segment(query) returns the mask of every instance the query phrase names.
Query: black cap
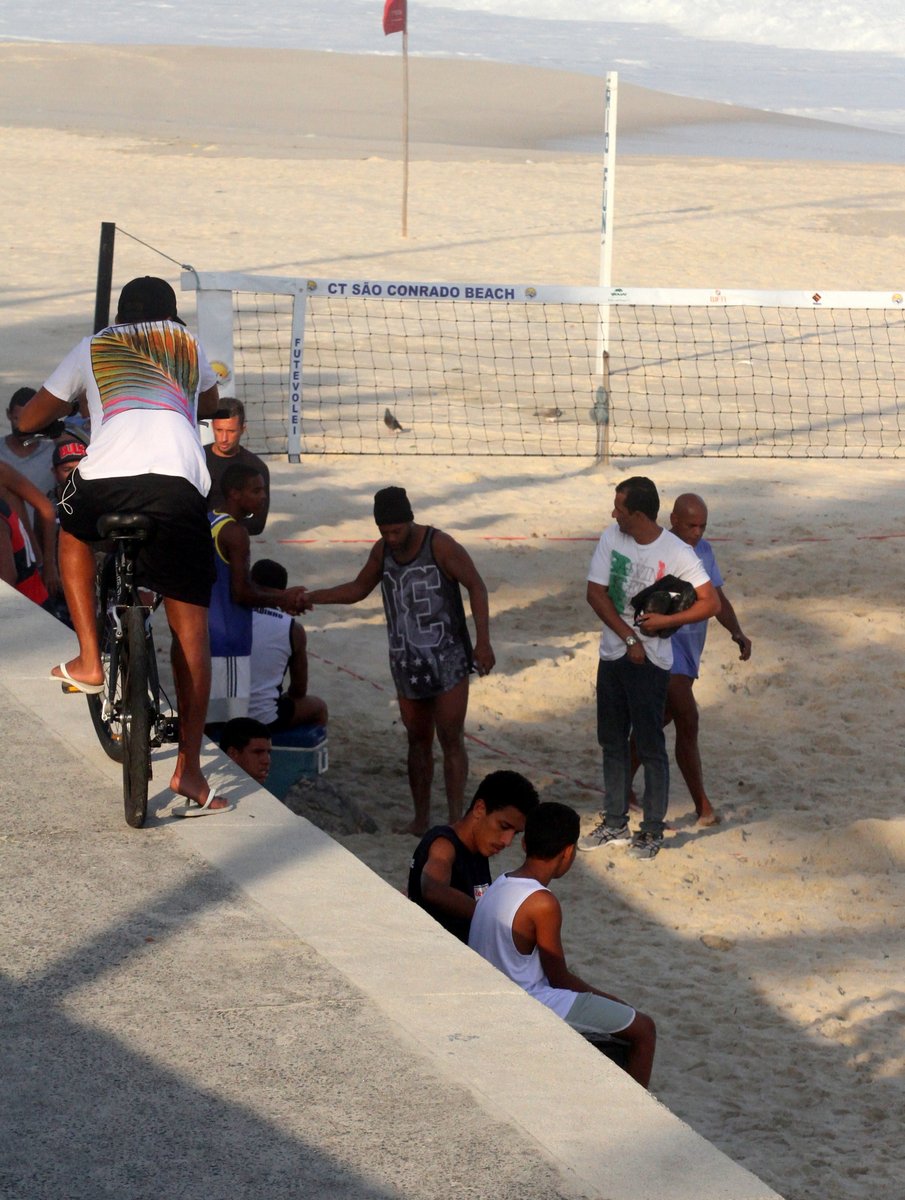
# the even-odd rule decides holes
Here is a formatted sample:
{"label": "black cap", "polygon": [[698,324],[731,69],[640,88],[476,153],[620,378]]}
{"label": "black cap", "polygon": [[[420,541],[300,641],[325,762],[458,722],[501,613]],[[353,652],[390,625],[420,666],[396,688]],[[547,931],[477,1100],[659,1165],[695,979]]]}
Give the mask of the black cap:
{"label": "black cap", "polygon": [[124,286],[120,295],[117,312],[118,323],[145,322],[168,320],[179,321],[176,294],[169,283],[159,277],[146,276],[133,279]]}
{"label": "black cap", "polygon": [[56,467],[70,461],[80,461],[87,453],[87,448],[84,443],[79,440],[72,440],[68,442],[59,444],[55,447],[52,458],[52,465]]}
{"label": "black cap", "polygon": [[397,486],[391,486],[380,490],[374,495],[374,517],[377,526],[409,523],[415,519],[405,489]]}

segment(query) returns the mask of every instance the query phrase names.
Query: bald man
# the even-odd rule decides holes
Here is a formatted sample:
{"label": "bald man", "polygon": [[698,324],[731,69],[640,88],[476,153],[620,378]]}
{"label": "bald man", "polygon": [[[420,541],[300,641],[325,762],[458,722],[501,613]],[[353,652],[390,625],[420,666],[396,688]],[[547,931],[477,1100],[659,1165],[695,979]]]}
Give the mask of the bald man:
{"label": "bald man", "polygon": [[[707,620],[679,626],[672,638],[673,660],[667,694],[667,720],[671,717],[676,727],[675,759],[695,804],[699,825],[706,826],[718,823],[720,819],[705,791],[698,741],[699,717],[693,686],[698,674],[707,632]],[[670,518],[672,532],[693,549],[707,571],[720,599],[721,606],[716,618],[739,647],[741,661],[748,661],[751,655],[752,642],[743,632],[734,609],[723,588],[723,581],[711,545],[704,537],[708,519],[707,505],[699,495],[686,493],[677,497]]]}

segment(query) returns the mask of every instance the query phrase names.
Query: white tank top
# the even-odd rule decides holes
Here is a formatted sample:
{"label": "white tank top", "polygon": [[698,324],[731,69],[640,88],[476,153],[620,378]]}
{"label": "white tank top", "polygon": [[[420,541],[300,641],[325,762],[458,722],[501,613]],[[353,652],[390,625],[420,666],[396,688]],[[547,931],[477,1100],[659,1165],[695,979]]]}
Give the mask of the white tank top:
{"label": "white tank top", "polygon": [[544,972],[537,947],[528,955],[521,954],[515,947],[512,936],[512,923],[520,907],[529,896],[539,890],[549,890],[536,880],[528,878],[513,877],[503,874],[496,880],[478,902],[471,923],[468,945],[530,994],[550,1008],[565,1019],[579,993],[573,991],[551,987]]}
{"label": "white tank top", "polygon": [[287,614],[277,609],[264,608],[253,610],[253,623],[251,665],[251,691],[248,716],[269,725],[277,716],[277,702],[282,690],[282,684],[291,653],[291,630],[293,619]]}

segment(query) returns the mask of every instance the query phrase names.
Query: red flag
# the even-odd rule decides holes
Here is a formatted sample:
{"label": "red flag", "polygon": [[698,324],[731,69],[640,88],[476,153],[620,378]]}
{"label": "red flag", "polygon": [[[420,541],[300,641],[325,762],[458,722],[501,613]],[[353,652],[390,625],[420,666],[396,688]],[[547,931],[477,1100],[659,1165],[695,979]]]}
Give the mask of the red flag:
{"label": "red flag", "polygon": [[407,5],[407,0],[385,0],[385,5],[383,19],[383,28],[385,35],[401,32],[406,33]]}

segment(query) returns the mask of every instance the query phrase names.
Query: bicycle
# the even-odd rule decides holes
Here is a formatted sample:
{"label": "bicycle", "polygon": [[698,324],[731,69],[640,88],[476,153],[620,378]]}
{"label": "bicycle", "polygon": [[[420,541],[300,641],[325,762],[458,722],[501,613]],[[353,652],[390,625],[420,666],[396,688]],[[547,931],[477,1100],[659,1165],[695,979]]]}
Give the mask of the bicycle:
{"label": "bicycle", "polygon": [[94,729],[105,752],[111,759],[122,764],[125,819],[129,826],[140,829],[147,816],[148,781],[152,778],[151,751],[165,743],[178,742],[178,718],[160,683],[150,618],[163,599],[155,593],[142,593],[135,581],[135,562],[141,543],[153,535],[153,521],[142,513],[114,514],[103,515],[97,524],[101,538],[113,541],[113,550],[108,553],[98,573],[97,590],[98,635],[105,676],[104,692],[86,696]]}

